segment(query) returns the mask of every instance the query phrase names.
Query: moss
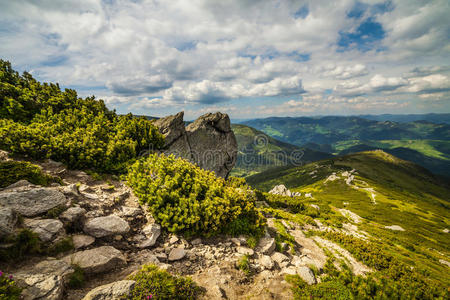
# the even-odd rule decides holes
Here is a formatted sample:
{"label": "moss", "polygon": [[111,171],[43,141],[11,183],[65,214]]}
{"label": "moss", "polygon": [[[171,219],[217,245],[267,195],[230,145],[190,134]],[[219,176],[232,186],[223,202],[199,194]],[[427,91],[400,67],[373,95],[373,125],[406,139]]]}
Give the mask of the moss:
{"label": "moss", "polygon": [[46,186],[53,182],[59,182],[60,184],[61,179],[43,173],[41,169],[36,165],[23,161],[0,161],[0,188],[6,187],[20,180],[26,180],[33,184]]}
{"label": "moss", "polygon": [[74,268],[74,273],[71,274],[68,281],[68,286],[73,289],[80,288],[84,285],[85,281],[85,275],[83,270],[80,266],[76,265],[72,265],[73,270]]}
{"label": "moss", "polygon": [[136,281],[136,284],[128,297],[124,297],[124,299],[138,300],[145,299],[149,296],[156,299],[166,300],[173,299],[177,300],[198,299],[202,291],[192,280],[190,277],[175,276],[166,271],[160,269],[154,265],[144,265],[140,271],[135,275],[131,276],[130,279]]}

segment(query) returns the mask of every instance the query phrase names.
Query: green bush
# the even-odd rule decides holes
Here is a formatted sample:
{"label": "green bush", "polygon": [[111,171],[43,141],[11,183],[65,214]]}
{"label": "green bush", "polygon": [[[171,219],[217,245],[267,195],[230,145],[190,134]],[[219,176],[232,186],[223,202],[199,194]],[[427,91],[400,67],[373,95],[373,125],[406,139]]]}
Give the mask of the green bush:
{"label": "green bush", "polygon": [[12,276],[8,276],[1,271],[0,272],[0,299],[4,299],[13,300],[20,299],[20,296],[22,289],[17,286]]}
{"label": "green bush", "polygon": [[55,178],[42,172],[42,170],[37,166],[28,162],[22,161],[0,161],[0,188],[6,187],[20,180],[26,180],[33,184],[46,186],[53,182],[59,182],[58,178]]}
{"label": "green bush", "polygon": [[21,258],[26,255],[40,254],[42,251],[41,247],[41,243],[37,234],[28,229],[22,229],[17,235],[4,238],[0,242],[7,244],[13,244],[9,247],[4,249],[0,249],[0,260],[8,261],[9,260],[17,260]]}
{"label": "green bush", "polygon": [[130,167],[127,177],[128,183],[132,188],[142,204],[147,204],[156,221],[171,232],[182,232],[187,234],[212,235],[219,233],[248,234],[261,232],[265,224],[265,220],[255,207],[255,201],[254,192],[246,185],[233,180],[230,184],[222,178],[215,177],[214,172],[206,171],[183,159],[170,156],[151,154],[146,158],[138,161]]}
{"label": "green bush", "polygon": [[305,207],[301,200],[297,197],[293,197],[278,195],[267,193],[263,193],[258,197],[264,197],[264,199],[271,207],[276,208],[283,208],[287,209],[293,213],[299,213],[305,210]]}
{"label": "green bush", "polygon": [[144,117],[136,118],[130,114],[123,116],[119,116],[113,111],[108,110],[102,100],[98,101],[93,97],[79,98],[74,90],[66,89],[63,93],[57,84],[42,84],[32,78],[31,74],[25,73],[21,76],[16,72],[12,70],[10,63],[0,59],[0,148],[16,153],[27,155],[35,159],[50,158],[63,162],[71,168],[90,168],[103,172],[124,172],[128,164],[136,158],[141,152],[161,147],[163,143],[163,137],[152,123]]}
{"label": "green bush", "polygon": [[249,264],[249,259],[248,255],[243,255],[237,263],[237,268],[242,271],[248,276],[251,274],[250,263]]}
{"label": "green bush", "polygon": [[76,265],[72,265],[72,267],[74,270],[74,271],[70,276],[68,281],[68,285],[69,287],[74,289],[82,287],[85,281],[85,277],[83,269],[80,266]]}
{"label": "green bush", "polygon": [[138,273],[130,278],[131,279],[136,281],[134,288],[126,299],[137,300],[153,298],[164,300],[172,300],[197,299],[202,292],[200,288],[188,277],[174,276],[166,271],[158,269],[158,267],[154,265],[144,265]]}

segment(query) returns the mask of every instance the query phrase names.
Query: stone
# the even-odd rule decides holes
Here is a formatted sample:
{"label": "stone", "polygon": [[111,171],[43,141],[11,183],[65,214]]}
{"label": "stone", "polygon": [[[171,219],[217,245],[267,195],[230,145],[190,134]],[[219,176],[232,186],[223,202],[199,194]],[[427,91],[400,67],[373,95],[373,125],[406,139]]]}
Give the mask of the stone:
{"label": "stone", "polygon": [[196,164],[204,169],[214,171],[217,176],[226,178],[235,164],[237,156],[237,142],[231,127],[228,115],[219,112],[215,113],[210,113],[203,115],[186,127],[183,120],[184,113],[181,112],[175,115],[156,120],[154,123],[165,137],[165,144],[163,152],[166,154],[175,154],[175,156],[184,158]]}
{"label": "stone", "polygon": [[354,213],[349,210],[345,209],[339,209],[339,211],[343,216],[347,218],[351,221],[355,223],[360,223],[362,219],[360,216]]}
{"label": "stone", "polygon": [[263,237],[265,238],[261,238],[258,245],[258,252],[263,253],[261,254],[271,255],[274,251],[276,247],[276,243],[274,238],[269,238]]}
{"label": "stone", "polygon": [[266,255],[262,255],[259,259],[259,264],[262,266],[266,269],[270,270],[274,267],[274,263],[270,256]]}
{"label": "stone", "polygon": [[55,300],[59,300],[63,298],[64,285],[62,277],[60,276],[44,274],[19,274],[14,277],[16,281],[19,286],[24,288],[22,295],[23,299],[30,300],[38,299]]}
{"label": "stone", "polygon": [[29,188],[36,187],[36,186],[24,179],[22,179],[6,187],[5,190],[14,190],[24,188]]}
{"label": "stone", "polygon": [[129,232],[130,228],[129,224],[126,221],[115,215],[111,215],[103,217],[98,217],[90,220],[85,223],[83,231],[88,234],[98,238],[120,234],[124,234]]}
{"label": "stone", "polygon": [[395,231],[405,231],[401,226],[397,225],[393,225],[389,226],[385,226],[384,228],[389,229]]}
{"label": "stone", "polygon": [[24,225],[32,231],[36,233],[43,242],[48,242],[54,240],[58,235],[64,231],[62,222],[58,220],[54,219],[24,219]]}
{"label": "stone", "polygon": [[173,244],[179,241],[179,238],[177,236],[173,235],[169,240],[169,243],[172,244]]}
{"label": "stone", "polygon": [[197,238],[193,240],[192,239],[191,244],[194,246],[202,244],[202,240],[199,238]]}
{"label": "stone", "polygon": [[12,191],[10,192],[6,191],[0,192],[0,206],[8,207],[20,214],[27,217],[33,217],[44,213],[51,209],[66,203],[66,199],[63,193],[55,189],[49,188],[35,188],[27,191]]}
{"label": "stone", "polygon": [[0,207],[0,237],[6,236],[11,234],[14,233],[15,226],[17,222],[17,218],[18,219],[16,214],[11,208],[7,207]]}
{"label": "stone", "polygon": [[290,267],[286,267],[281,270],[280,273],[280,274],[285,275],[296,275],[297,273],[297,271],[295,267],[291,266]]}
{"label": "stone", "polygon": [[254,254],[254,250],[246,247],[241,247],[240,245],[237,249],[237,252],[240,254],[251,256],[255,255]]}
{"label": "stone", "polygon": [[231,238],[230,240],[233,244],[237,246],[241,246],[241,241],[237,238]]}
{"label": "stone", "polygon": [[316,284],[317,282],[313,272],[312,271],[309,267],[303,266],[301,266],[297,268],[297,274],[309,285]]}
{"label": "stone", "polygon": [[182,248],[173,248],[170,252],[168,258],[169,261],[174,261],[179,260],[185,257],[186,253],[186,250]]}
{"label": "stone", "polygon": [[314,208],[319,211],[320,211],[320,207],[318,205],[314,204],[310,204],[310,206]]}
{"label": "stone", "polygon": [[289,258],[285,255],[279,252],[274,252],[271,256],[272,260],[278,264],[281,267],[284,263],[289,261]]}
{"label": "stone", "polygon": [[131,280],[123,280],[100,286],[90,291],[82,300],[116,300],[123,299],[128,296],[133,289],[135,285],[135,281]]}
{"label": "stone", "polygon": [[161,233],[161,227],[159,224],[153,223],[148,225],[147,225],[143,228],[142,232],[144,233],[147,238],[147,239],[142,242],[137,246],[140,248],[145,248],[154,246],[157,240]]}
{"label": "stone", "polygon": [[59,216],[59,217],[63,222],[68,223],[73,223],[81,220],[84,216],[86,212],[87,211],[83,208],[79,207],[70,207]]}
{"label": "stone", "polygon": [[51,259],[47,259],[35,265],[32,270],[29,271],[30,274],[43,274],[60,276],[66,283],[68,282],[70,275],[74,273],[74,270],[70,264],[63,260]]}
{"label": "stone", "polygon": [[78,188],[76,184],[69,184],[69,185],[62,187],[61,190],[65,195],[74,196],[78,196],[79,194]]}
{"label": "stone", "polygon": [[269,192],[269,193],[277,195],[288,196],[292,196],[292,194],[285,186],[281,184],[281,185],[274,186]]}
{"label": "stone", "polygon": [[450,231],[448,228],[446,228],[442,230],[444,233],[449,233]]}
{"label": "stone", "polygon": [[72,239],[74,246],[75,249],[78,249],[86,247],[94,243],[95,242],[95,238],[91,236],[87,235],[79,234],[77,234],[72,236]]}
{"label": "stone", "polygon": [[126,260],[123,254],[118,250],[111,246],[104,246],[92,249],[78,252],[67,256],[62,259],[71,264],[76,264],[88,274],[104,273],[124,266],[126,265]]}
{"label": "stone", "polygon": [[140,208],[132,207],[122,206],[121,211],[121,215],[125,217],[135,217],[141,214],[142,214],[142,210]]}

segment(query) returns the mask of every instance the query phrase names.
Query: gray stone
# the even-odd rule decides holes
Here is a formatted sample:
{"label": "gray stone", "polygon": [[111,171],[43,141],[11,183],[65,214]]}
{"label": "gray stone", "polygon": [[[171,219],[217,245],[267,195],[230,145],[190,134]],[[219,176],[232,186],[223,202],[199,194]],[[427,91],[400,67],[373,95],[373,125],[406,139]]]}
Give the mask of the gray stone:
{"label": "gray stone", "polygon": [[107,272],[126,265],[126,260],[123,254],[118,250],[113,247],[109,246],[104,246],[92,249],[78,252],[67,256],[62,259],[71,264],[76,264],[88,274],[91,274]]}
{"label": "gray stone", "polygon": [[80,221],[84,216],[86,212],[87,211],[83,208],[79,207],[70,207],[59,216],[59,217],[63,222],[68,223],[72,223],[78,221]]}
{"label": "gray stone", "polygon": [[135,285],[135,281],[131,280],[123,280],[100,286],[90,291],[82,300],[117,300],[122,299],[130,294],[133,289]]}
{"label": "gray stone", "polygon": [[297,271],[295,267],[291,266],[290,267],[286,267],[281,270],[280,273],[280,274],[285,275],[296,275],[297,273]]}
{"label": "gray stone", "polygon": [[64,231],[62,222],[58,220],[54,219],[25,219],[23,224],[32,231],[36,233],[43,242],[48,242],[54,240],[58,235]]}
{"label": "gray stone", "polygon": [[266,269],[270,270],[274,267],[274,263],[270,256],[266,255],[262,255],[259,259],[259,261],[260,265],[264,267]]}
{"label": "gray stone", "polygon": [[125,217],[135,217],[141,214],[142,214],[142,210],[140,208],[132,207],[122,206],[121,211],[121,215]]}
{"label": "gray stone", "polygon": [[179,238],[177,236],[173,235],[169,240],[169,243],[172,244],[173,244],[179,241]]}
{"label": "gray stone", "polygon": [[0,206],[8,207],[20,214],[29,217],[33,217],[46,212],[51,209],[66,203],[66,199],[64,194],[55,189],[49,188],[36,188],[25,191],[12,191],[10,192],[6,191],[0,192]]}
{"label": "gray stone", "polygon": [[274,186],[272,190],[269,191],[269,193],[277,195],[288,196],[292,196],[292,194],[285,186],[281,184],[281,185]]}
{"label": "gray stone", "polygon": [[36,187],[36,186],[26,180],[22,179],[6,187],[5,190],[21,190],[21,188],[27,188]]}
{"label": "gray stone", "polygon": [[138,246],[140,248],[145,248],[154,246],[157,240],[161,233],[161,228],[159,224],[153,223],[148,225],[143,228],[142,232],[146,235],[147,239],[141,242]]}
{"label": "gray stone", "polygon": [[78,249],[86,247],[94,243],[95,242],[95,238],[91,236],[87,235],[78,234],[72,236],[72,239],[74,246],[75,249]]}
{"label": "gray stone", "polygon": [[64,194],[72,196],[78,196],[79,194],[78,188],[76,184],[72,184],[65,186],[61,188],[61,190]]}
{"label": "gray stone", "polygon": [[192,239],[191,244],[195,246],[198,245],[202,244],[202,240],[199,238],[197,238],[193,240]]}
{"label": "gray stone", "polygon": [[276,243],[274,238],[269,238],[263,237],[265,238],[261,238],[258,245],[258,252],[263,253],[261,254],[271,255],[274,251],[276,247]]}
{"label": "gray stone", "polygon": [[64,289],[64,285],[62,277],[60,276],[44,274],[18,274],[15,279],[19,286],[23,287],[22,295],[23,299],[28,300],[41,299],[52,300],[58,300],[62,299]]}
{"label": "gray stone", "polygon": [[173,248],[170,252],[168,258],[169,261],[174,261],[179,260],[185,257],[186,253],[185,249],[181,248]]}
{"label": "gray stone", "polygon": [[247,255],[249,256],[253,256],[254,254],[254,250],[246,247],[238,247],[237,250],[238,253],[241,254]]}
{"label": "gray stone", "polygon": [[271,256],[272,260],[275,261],[280,267],[285,264],[284,263],[289,261],[289,258],[285,255],[279,252],[274,252]]}
{"label": "gray stone", "polygon": [[15,226],[17,222],[17,216],[15,212],[10,208],[6,207],[0,207],[0,237],[9,235],[13,233],[14,233]]}
{"label": "gray stone", "polygon": [[74,270],[70,264],[63,260],[49,259],[41,262],[35,265],[29,272],[32,274],[43,274],[60,276],[66,283],[68,282],[70,275],[74,273]]}
{"label": "gray stone", "polygon": [[315,277],[314,274],[311,269],[305,266],[301,266],[297,268],[297,274],[309,285],[315,284],[317,282]]}
{"label": "gray stone", "polygon": [[88,234],[98,238],[103,237],[120,234],[125,234],[130,230],[130,226],[126,221],[115,215],[111,215],[103,217],[98,217],[90,220],[85,223],[83,230]]}
{"label": "gray stone", "polygon": [[165,148],[164,153],[171,154],[187,159],[204,169],[214,171],[217,176],[226,178],[234,165],[237,157],[237,144],[236,139],[230,125],[230,121],[228,115],[217,112],[213,114],[209,113],[200,117],[192,123],[185,127],[183,119],[184,112],[181,112],[175,115],[170,116],[154,121],[154,123],[165,137]]}

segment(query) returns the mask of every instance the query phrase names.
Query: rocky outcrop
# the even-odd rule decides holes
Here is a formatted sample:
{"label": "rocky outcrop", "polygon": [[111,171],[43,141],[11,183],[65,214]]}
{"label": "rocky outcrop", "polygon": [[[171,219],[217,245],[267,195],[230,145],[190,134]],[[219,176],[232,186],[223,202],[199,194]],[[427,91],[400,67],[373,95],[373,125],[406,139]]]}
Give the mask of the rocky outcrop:
{"label": "rocky outcrop", "polygon": [[22,274],[17,276],[16,275],[16,280],[20,286],[24,288],[22,295],[23,299],[31,300],[38,299],[58,300],[62,299],[64,289],[62,277],[60,276],[44,274]]}
{"label": "rocky outcrop", "polygon": [[301,196],[301,193],[297,192],[292,192],[283,185],[282,184],[280,185],[274,186],[272,190],[269,191],[269,193],[277,195],[292,197],[296,197]]}
{"label": "rocky outcrop", "polygon": [[165,154],[172,154],[189,160],[204,169],[214,171],[217,176],[226,178],[235,164],[237,156],[237,141],[231,128],[229,116],[219,112],[206,114],[200,117],[192,123],[185,127],[183,119],[184,112],[156,120],[154,123],[165,137]]}

